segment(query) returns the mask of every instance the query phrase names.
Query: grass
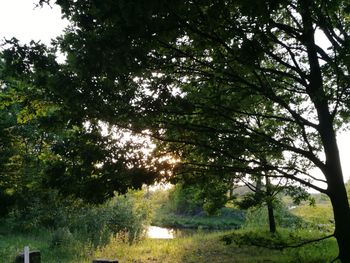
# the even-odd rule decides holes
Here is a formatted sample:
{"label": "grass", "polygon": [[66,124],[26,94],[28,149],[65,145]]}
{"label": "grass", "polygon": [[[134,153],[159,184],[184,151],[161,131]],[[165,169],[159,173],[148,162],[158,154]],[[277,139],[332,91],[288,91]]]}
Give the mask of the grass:
{"label": "grass", "polygon": [[[244,263],[269,262],[295,262],[316,263],[329,262],[336,256],[336,245],[335,240],[328,240],[296,249],[288,249],[281,251],[249,246],[237,246],[236,244],[226,245],[221,240],[224,234],[230,233],[229,232],[221,232],[205,234],[200,233],[190,237],[170,240],[153,240],[149,239],[130,246],[121,242],[117,239],[112,240],[109,245],[96,251],[95,256],[113,259],[118,259],[124,263],[130,262],[155,263],[183,263],[206,262],[219,263],[240,262]],[[301,235],[305,238],[314,238],[318,233],[302,232]],[[282,231],[282,235],[288,235],[290,232]],[[265,235],[268,233],[261,233]]]}
{"label": "grass", "polygon": [[[111,250],[110,246],[103,248],[95,254],[98,256],[105,256],[108,258],[116,258],[123,262],[138,262],[149,263],[162,262],[166,263],[199,262],[211,262],[215,263],[224,262],[233,262],[232,259],[247,258],[248,250],[240,248],[240,254],[237,254],[237,249],[233,249],[222,242],[220,240],[222,233],[213,233],[204,235],[199,234],[189,237],[170,240],[145,240],[137,244],[130,246],[121,243],[116,240],[111,243],[113,248],[118,246],[119,250]],[[250,262],[257,262],[255,257],[249,256],[252,261]],[[267,254],[266,258],[270,256]]]}
{"label": "grass", "polygon": [[41,257],[43,263],[73,262],[78,262],[84,257],[85,253],[88,254],[88,246],[85,246],[78,242],[73,241],[67,244],[61,246],[51,247],[51,238],[52,234],[48,231],[43,231],[35,233],[26,234],[22,233],[18,233],[4,234],[0,235],[0,262],[4,262],[9,263],[13,262],[16,256],[19,252],[23,251],[24,246],[29,246],[32,251],[37,249],[41,251]]}
{"label": "grass", "polygon": [[[119,237],[113,237],[106,246],[94,249],[88,244],[84,244],[74,241],[68,244],[64,244],[60,247],[50,247],[50,232],[45,232],[30,234],[2,235],[0,238],[0,254],[1,262],[11,263],[16,255],[25,245],[29,245],[33,249],[39,249],[42,254],[42,263],[91,263],[92,259],[97,258],[117,259],[122,263],[179,263],[210,262],[214,263],[237,262],[247,263],[268,262],[293,262],[314,263],[330,262],[335,256],[337,252],[337,247],[334,238],[300,248],[294,249],[287,249],[282,251],[269,249],[246,245],[238,245],[234,243],[227,245],[222,241],[223,236],[233,232],[227,231],[222,232],[208,233],[200,232],[192,236],[169,240],[145,239],[132,245],[126,243]],[[317,232],[302,231],[297,233],[304,239],[309,239],[319,237],[321,233]],[[280,232],[286,239],[292,233],[289,232],[280,228]],[[235,233],[245,233],[249,230],[236,230]],[[269,235],[267,232],[259,232],[263,236]],[[296,236],[295,230],[292,234]]]}
{"label": "grass", "polygon": [[304,222],[306,222],[309,226],[310,227],[316,228],[321,231],[325,232],[329,232],[329,233],[334,231],[334,220],[332,208],[330,203],[329,202],[327,203],[321,203],[314,205],[316,206],[311,206],[306,204],[302,205],[290,210],[292,214],[296,215],[297,217],[302,218]]}
{"label": "grass", "polygon": [[308,204],[301,205],[295,208],[290,210],[293,214],[299,217],[303,218],[303,220],[318,224],[329,224],[332,220],[333,222],[333,214],[331,205],[328,203],[321,203],[323,204],[318,204],[314,206],[306,205]]}

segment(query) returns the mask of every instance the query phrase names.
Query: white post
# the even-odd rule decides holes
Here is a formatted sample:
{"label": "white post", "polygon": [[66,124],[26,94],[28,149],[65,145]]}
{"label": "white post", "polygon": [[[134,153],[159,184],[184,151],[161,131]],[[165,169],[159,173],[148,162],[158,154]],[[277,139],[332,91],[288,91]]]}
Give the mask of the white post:
{"label": "white post", "polygon": [[24,249],[24,263],[30,263],[29,254],[29,246],[25,246]]}

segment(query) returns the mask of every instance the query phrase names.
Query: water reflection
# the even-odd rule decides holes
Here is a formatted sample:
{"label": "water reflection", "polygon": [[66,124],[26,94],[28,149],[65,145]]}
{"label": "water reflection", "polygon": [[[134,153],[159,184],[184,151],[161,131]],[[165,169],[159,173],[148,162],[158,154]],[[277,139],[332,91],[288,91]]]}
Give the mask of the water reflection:
{"label": "water reflection", "polygon": [[147,230],[147,236],[148,238],[157,239],[173,239],[174,237],[174,230],[172,229],[165,228],[154,226],[149,226]]}
{"label": "water reflection", "polygon": [[206,233],[215,232],[219,230],[201,229],[180,228],[168,228],[153,226],[149,226],[147,229],[147,234],[145,235],[149,238],[154,239],[169,239],[180,238],[184,237],[191,236],[197,233]]}

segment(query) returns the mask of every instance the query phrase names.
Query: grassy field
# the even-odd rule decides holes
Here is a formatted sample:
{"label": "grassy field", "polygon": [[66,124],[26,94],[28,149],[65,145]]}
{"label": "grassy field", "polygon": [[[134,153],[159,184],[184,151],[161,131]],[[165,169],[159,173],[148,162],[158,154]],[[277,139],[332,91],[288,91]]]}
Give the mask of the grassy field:
{"label": "grassy field", "polygon": [[[251,246],[243,245],[239,246],[235,244],[226,245],[222,240],[223,235],[233,232],[225,231],[226,232],[206,233],[199,233],[189,237],[167,240],[145,239],[132,245],[127,244],[119,238],[112,238],[109,244],[103,247],[93,248],[88,244],[82,244],[73,240],[68,243],[53,247],[49,245],[50,233],[41,233],[28,235],[20,234],[10,236],[2,235],[0,238],[0,254],[1,262],[6,263],[11,263],[16,255],[25,245],[29,245],[33,249],[39,249],[42,253],[42,263],[89,263],[95,258],[117,259],[122,263],[132,262],[135,263],[173,263],[208,262],[217,263],[242,262],[301,262],[305,263],[312,262],[318,263],[329,262],[334,258],[337,252],[335,240],[331,239],[297,249],[273,250]],[[300,232],[301,237],[305,239],[310,239],[321,236],[319,232]],[[295,235],[295,232],[292,233],[281,230],[282,235],[287,236],[291,234]],[[238,230],[236,232],[241,232],[245,230]],[[262,233],[262,235],[268,235],[268,233]]]}
{"label": "grassy field", "polygon": [[293,214],[299,217],[303,218],[303,220],[319,224],[328,224],[334,220],[333,215],[332,208],[330,204],[328,203],[323,204],[322,202],[322,204],[318,204],[314,206],[306,205],[308,204],[302,205],[301,205],[290,210]]}
{"label": "grassy field", "polygon": [[221,240],[225,232],[217,232],[219,233],[202,234],[198,234],[191,237],[169,240],[145,240],[140,243],[131,246],[118,242],[118,240],[113,240],[110,245],[97,251],[95,255],[99,257],[116,258],[123,262],[136,262],[149,263],[153,262],[162,263],[181,263],[210,262],[214,263],[245,262],[282,262],[313,262],[318,263],[325,262],[329,262],[336,256],[336,245],[334,240],[326,240],[326,241],[296,249],[287,249],[282,251],[250,246],[238,246],[235,244],[227,245]]}

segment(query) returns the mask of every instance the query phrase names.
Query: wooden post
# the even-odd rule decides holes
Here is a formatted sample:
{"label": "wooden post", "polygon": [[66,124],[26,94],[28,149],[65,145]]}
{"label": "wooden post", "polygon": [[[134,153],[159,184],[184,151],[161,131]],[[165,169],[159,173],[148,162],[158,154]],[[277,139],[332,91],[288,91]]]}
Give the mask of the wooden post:
{"label": "wooden post", "polygon": [[[28,246],[28,250],[24,249],[24,251],[20,253],[19,254],[15,259],[14,263],[23,263],[27,262],[32,263],[41,263],[41,255],[40,251],[36,250],[29,251],[29,247]],[[28,261],[26,261],[26,252],[28,252]]]}
{"label": "wooden post", "polygon": [[25,246],[24,249],[24,263],[30,263],[29,254],[29,246]]}

